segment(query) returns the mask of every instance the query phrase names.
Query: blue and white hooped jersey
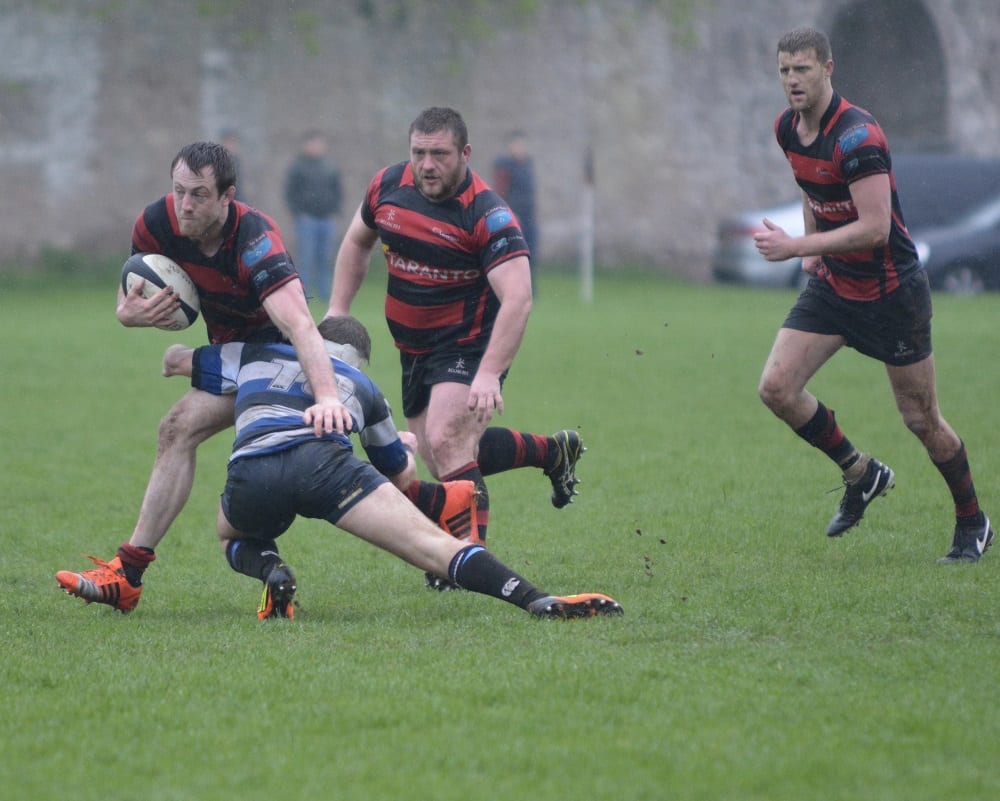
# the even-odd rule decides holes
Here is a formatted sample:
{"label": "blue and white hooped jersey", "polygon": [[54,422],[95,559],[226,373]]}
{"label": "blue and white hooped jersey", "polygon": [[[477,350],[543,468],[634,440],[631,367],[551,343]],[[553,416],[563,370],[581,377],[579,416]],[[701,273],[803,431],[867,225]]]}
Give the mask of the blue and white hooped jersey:
{"label": "blue and white hooped jersey", "polygon": [[[236,394],[235,421],[235,441],[231,460],[284,450],[315,438],[313,427],[304,424],[302,414],[316,402],[292,345],[277,343],[234,343],[198,347],[193,354],[192,387],[218,395]],[[407,453],[398,435],[388,402],[373,381],[361,371],[335,357],[331,356],[340,398],[350,413],[353,422],[352,433],[356,433],[372,465],[384,475],[392,476],[404,469],[407,463]],[[334,432],[322,437],[339,443],[352,450],[351,438]]]}

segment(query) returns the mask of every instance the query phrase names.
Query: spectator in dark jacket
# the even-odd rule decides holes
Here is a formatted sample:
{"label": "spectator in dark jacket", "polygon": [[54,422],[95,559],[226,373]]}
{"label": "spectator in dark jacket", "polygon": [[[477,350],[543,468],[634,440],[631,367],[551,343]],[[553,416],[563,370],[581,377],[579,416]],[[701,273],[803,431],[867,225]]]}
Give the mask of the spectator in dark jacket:
{"label": "spectator in dark jacket", "polygon": [[330,294],[336,230],[334,217],[340,212],[342,197],[341,176],[336,166],[328,157],[328,139],[320,130],[310,130],[303,135],[299,154],[290,166],[285,183],[285,199],[294,220],[296,240],[295,264],[305,284],[308,295],[328,300]]}
{"label": "spectator in dark jacket", "polygon": [[530,261],[533,278],[537,261],[537,231],[535,207],[535,177],[526,134],[519,130],[514,130],[507,135],[507,152],[497,157],[494,163],[494,173],[492,187],[502,196],[516,216],[530,251]]}

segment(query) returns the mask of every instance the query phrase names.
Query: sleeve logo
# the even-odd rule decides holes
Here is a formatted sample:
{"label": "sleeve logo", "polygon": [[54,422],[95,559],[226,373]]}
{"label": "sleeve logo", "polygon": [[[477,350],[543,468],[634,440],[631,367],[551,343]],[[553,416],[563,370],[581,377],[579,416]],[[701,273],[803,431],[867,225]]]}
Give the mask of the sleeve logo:
{"label": "sleeve logo", "polygon": [[242,257],[245,264],[249,267],[253,267],[263,259],[271,250],[272,244],[269,236],[265,235],[258,241],[250,246],[243,252]]}
{"label": "sleeve logo", "polygon": [[868,137],[868,129],[867,125],[860,125],[850,129],[840,136],[838,140],[838,144],[843,154],[847,154],[865,141]]}
{"label": "sleeve logo", "polygon": [[513,219],[509,210],[505,208],[498,208],[489,212],[485,218],[487,227],[490,233],[494,233],[510,225]]}

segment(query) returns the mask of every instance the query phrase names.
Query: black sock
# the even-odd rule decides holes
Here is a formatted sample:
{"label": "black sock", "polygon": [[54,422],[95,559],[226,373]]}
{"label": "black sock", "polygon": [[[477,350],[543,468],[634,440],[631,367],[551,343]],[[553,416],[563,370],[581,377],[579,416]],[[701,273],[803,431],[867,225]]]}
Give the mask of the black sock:
{"label": "black sock", "polygon": [[980,510],[964,443],[962,441],[959,451],[948,461],[934,464],[942,475],[952,495],[955,506],[956,519],[978,518]]}
{"label": "black sock", "polygon": [[559,451],[551,437],[521,432],[499,427],[488,427],[480,439],[477,460],[484,476],[524,467],[536,467],[550,470],[559,456]]}
{"label": "black sock", "polygon": [[263,582],[273,567],[281,562],[277,546],[274,540],[238,539],[230,542],[226,549],[226,558],[232,568],[237,572],[259,580]]}
{"label": "black sock", "polygon": [[840,428],[836,421],[834,412],[819,402],[817,409],[812,418],[801,428],[795,430],[796,434],[824,453],[837,464],[844,471],[857,461],[858,454],[853,445]]}
{"label": "black sock", "polygon": [[525,609],[531,602],[547,595],[531,583],[510,569],[481,545],[470,545],[455,554],[449,566],[449,579],[464,589],[498,598]]}

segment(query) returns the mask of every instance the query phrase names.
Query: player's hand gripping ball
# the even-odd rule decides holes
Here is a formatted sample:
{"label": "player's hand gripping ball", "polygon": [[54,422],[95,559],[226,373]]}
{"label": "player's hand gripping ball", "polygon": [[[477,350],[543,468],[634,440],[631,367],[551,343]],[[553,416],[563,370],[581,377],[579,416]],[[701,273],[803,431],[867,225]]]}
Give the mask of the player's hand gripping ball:
{"label": "player's hand gripping ball", "polygon": [[140,294],[145,298],[149,298],[167,286],[171,286],[180,301],[180,306],[173,312],[173,321],[168,330],[176,331],[185,329],[195,322],[200,312],[200,302],[195,284],[184,270],[172,260],[160,254],[134,254],[125,263],[122,270],[122,289],[127,294],[139,278],[146,280]]}

